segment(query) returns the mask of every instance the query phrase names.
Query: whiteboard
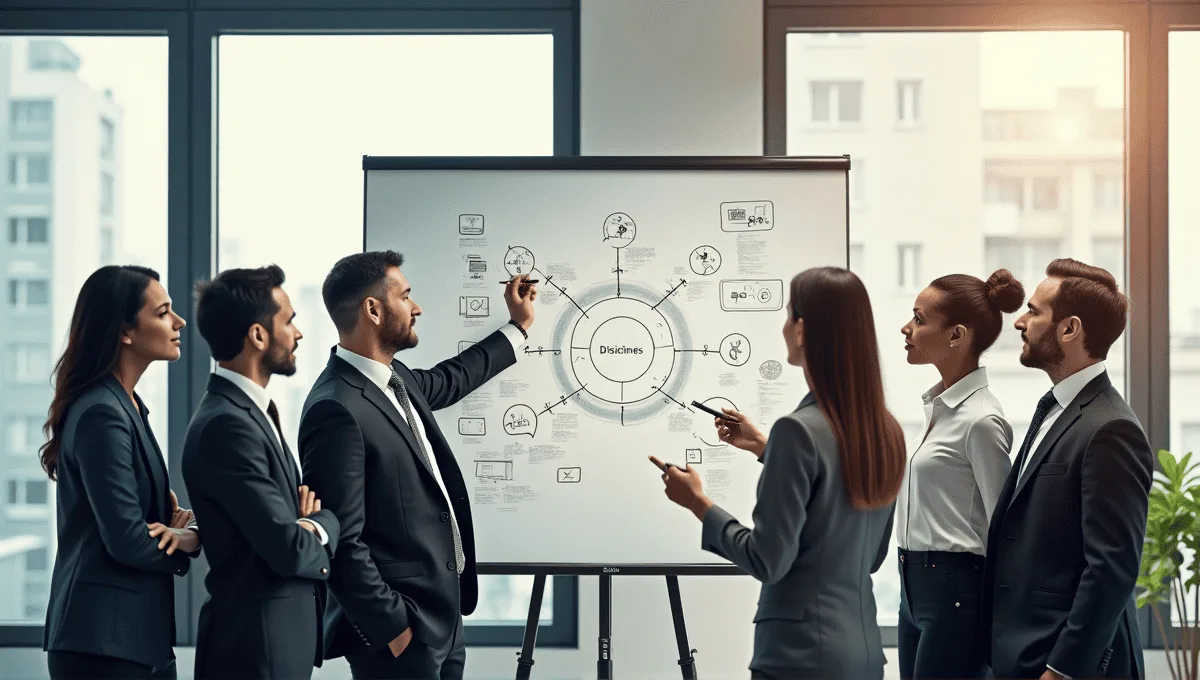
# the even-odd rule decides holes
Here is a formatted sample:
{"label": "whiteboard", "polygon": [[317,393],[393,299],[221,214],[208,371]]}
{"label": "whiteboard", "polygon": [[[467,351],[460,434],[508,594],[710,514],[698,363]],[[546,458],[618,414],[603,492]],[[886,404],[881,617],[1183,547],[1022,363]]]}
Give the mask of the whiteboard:
{"label": "whiteboard", "polygon": [[365,159],[365,250],[395,249],[405,255],[403,270],[424,313],[416,324],[420,344],[398,356],[409,367],[428,368],[496,331],[508,318],[500,281],[522,272],[540,280],[535,321],[514,365],[459,403],[435,414],[466,479],[472,505],[478,561],[482,564],[677,566],[730,565],[700,547],[701,525],[689,512],[669,502],[649,454],[680,465],[689,463],[700,469],[707,494],[749,526],[761,467],[752,454],[723,445],[715,436],[712,417],[689,405],[695,400],[713,407],[734,406],[752,417],[764,431],[798,404],[806,391],[802,370],[787,364],[782,334],[790,279],[806,267],[848,264],[847,159],[561,158],[420,159],[369,157]]}

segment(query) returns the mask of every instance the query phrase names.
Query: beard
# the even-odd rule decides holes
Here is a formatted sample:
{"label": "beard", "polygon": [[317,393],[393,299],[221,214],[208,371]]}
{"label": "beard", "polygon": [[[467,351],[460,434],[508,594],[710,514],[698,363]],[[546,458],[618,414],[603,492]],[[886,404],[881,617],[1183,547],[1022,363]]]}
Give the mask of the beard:
{"label": "beard", "polygon": [[393,354],[397,353],[403,350],[412,348],[417,346],[419,340],[411,323],[407,326],[393,325],[382,331],[381,344]]}
{"label": "beard", "polygon": [[1020,357],[1021,364],[1029,368],[1044,369],[1060,364],[1065,356],[1062,349],[1055,340],[1052,332],[1048,332],[1035,342],[1027,340],[1027,350],[1023,351]]}
{"label": "beard", "polygon": [[263,366],[269,375],[277,375],[290,376],[294,375],[297,369],[294,357],[295,345],[290,350],[279,343],[273,343],[271,348],[263,358]]}

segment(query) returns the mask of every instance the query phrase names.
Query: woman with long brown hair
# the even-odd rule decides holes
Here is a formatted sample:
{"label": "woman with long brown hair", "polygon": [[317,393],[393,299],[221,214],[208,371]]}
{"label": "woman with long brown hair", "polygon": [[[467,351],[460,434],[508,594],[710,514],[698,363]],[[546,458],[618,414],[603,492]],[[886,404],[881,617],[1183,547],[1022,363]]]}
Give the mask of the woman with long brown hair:
{"label": "woman with long brown hair", "polygon": [[754,649],[750,667],[753,678],[807,678],[867,680],[883,678],[884,661],[871,578],[883,561],[890,541],[895,499],[903,478],[905,452],[902,428],[886,408],[873,318],[868,293],[858,277],[844,268],[825,267],[806,270],[793,278],[783,332],[789,364],[801,367],[810,391],[794,412],[776,421],[766,437],[741,412],[725,411],[734,420],[714,419],[721,441],[755,453],[763,465],[751,529],[746,527],[704,495],[698,471],[651,460],[660,467],[668,498],[693,512],[702,523],[702,547],[731,561],[763,583],[755,624]]}
{"label": "woman with long brown hair", "polygon": [[55,393],[45,428],[50,440],[41,449],[42,466],[56,486],[58,554],[53,569],[44,643],[51,678],[176,678],[173,649],[175,634],[173,575],[185,575],[199,548],[199,533],[189,529],[191,512],[180,509],[169,485],[166,463],[147,419],[148,410],[134,388],[152,362],[178,360],[183,319],[174,312],[168,295],[154,270],[131,266],[105,266],[88,276],[77,298],[66,348],[55,369]]}
{"label": "woman with long brown hair", "polygon": [[901,679],[985,678],[980,611],[983,569],[990,519],[1011,468],[1009,456],[1013,433],[997,398],[990,392],[986,368],[980,365],[981,354],[991,347],[1000,333],[1004,314],[1016,311],[1024,301],[1024,288],[1006,269],[999,269],[985,281],[966,274],[947,275],[934,280],[915,298],[912,317],[902,328],[908,364],[935,366],[941,379],[922,396],[928,426],[920,444],[912,453],[897,505],[898,566],[901,579],[901,600],[898,624],[899,671]]}

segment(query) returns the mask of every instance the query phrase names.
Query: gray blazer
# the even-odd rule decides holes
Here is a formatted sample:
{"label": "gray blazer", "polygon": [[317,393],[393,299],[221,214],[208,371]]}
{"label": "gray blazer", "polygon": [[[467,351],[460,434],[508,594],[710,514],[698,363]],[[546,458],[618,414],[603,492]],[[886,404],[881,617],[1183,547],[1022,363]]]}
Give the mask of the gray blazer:
{"label": "gray blazer", "polygon": [[763,583],[758,604],[751,671],[782,677],[867,680],[883,678],[884,661],[871,577],[884,561],[892,532],[894,505],[866,512],[852,508],[844,486],[836,437],[811,392],[791,415],[778,419],[771,429],[765,451],[751,530],[716,505],[704,515],[701,547],[726,558]]}

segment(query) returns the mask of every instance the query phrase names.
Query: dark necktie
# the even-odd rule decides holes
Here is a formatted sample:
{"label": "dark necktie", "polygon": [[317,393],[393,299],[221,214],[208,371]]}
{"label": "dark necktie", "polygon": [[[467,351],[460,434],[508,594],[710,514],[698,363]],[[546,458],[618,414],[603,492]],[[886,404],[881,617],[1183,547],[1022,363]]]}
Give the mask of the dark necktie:
{"label": "dark necktie", "polygon": [[1018,482],[1024,473],[1024,466],[1026,458],[1032,453],[1030,449],[1037,436],[1046,417],[1050,411],[1057,402],[1051,389],[1038,402],[1033,418],[1030,424],[1015,464],[1018,470]]}
{"label": "dark necktie", "polygon": [[[425,442],[418,429],[416,417],[404,383],[393,367],[388,385],[393,391],[404,413],[406,419],[417,441],[419,452],[427,466],[433,469],[430,453],[426,449]],[[451,523],[456,569],[459,574],[463,573],[465,561],[459,529],[456,519],[452,518]]]}
{"label": "dark necktie", "polygon": [[[284,440],[278,410],[275,402],[271,400],[268,405],[267,412],[271,419],[276,429],[276,435],[283,451],[289,463],[289,469],[295,468],[294,459]],[[299,470],[293,470],[292,476],[293,486],[298,488],[301,476]]]}

